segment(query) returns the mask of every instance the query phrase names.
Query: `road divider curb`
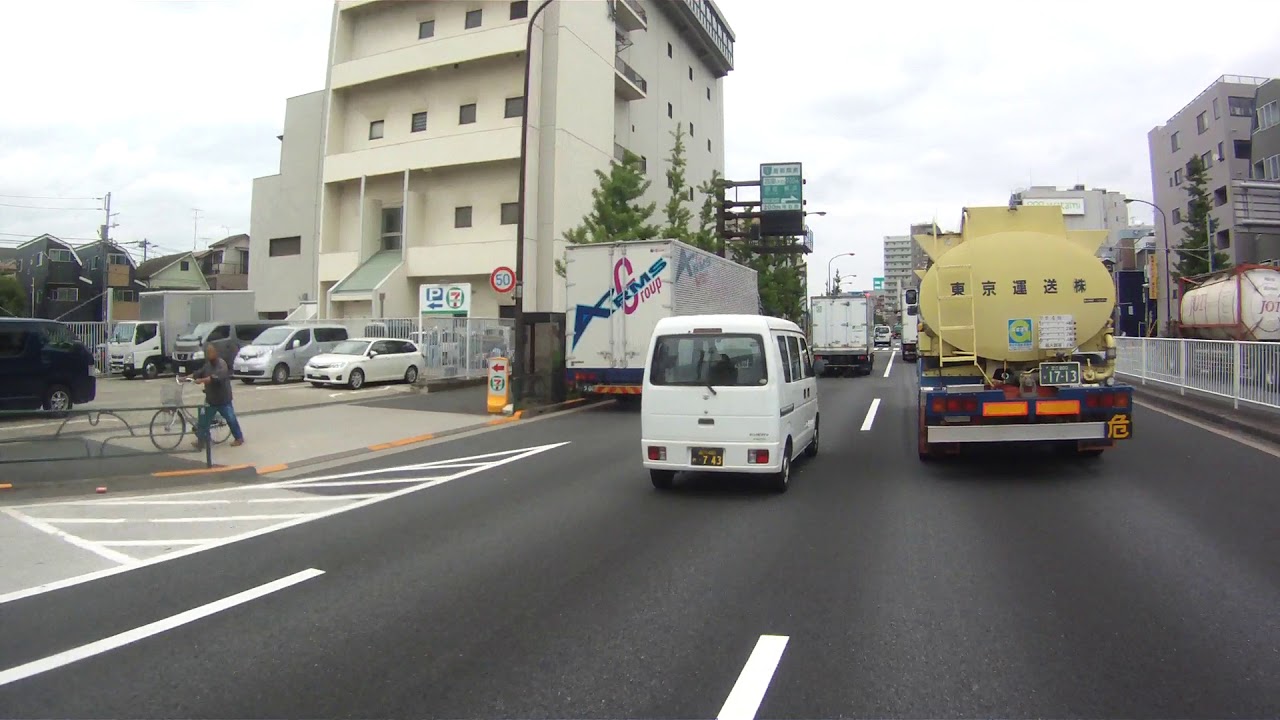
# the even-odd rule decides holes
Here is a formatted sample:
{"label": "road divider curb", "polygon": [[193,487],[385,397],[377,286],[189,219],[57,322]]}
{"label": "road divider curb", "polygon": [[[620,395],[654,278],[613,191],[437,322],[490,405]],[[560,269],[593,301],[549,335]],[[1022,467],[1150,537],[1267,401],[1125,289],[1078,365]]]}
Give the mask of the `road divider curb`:
{"label": "road divider curb", "polygon": [[1243,407],[1238,410],[1220,401],[1191,395],[1184,396],[1170,391],[1134,384],[1134,399],[1156,408],[1184,414],[1215,425],[1238,432],[1252,438],[1280,445],[1280,431],[1273,428],[1274,421],[1280,414]]}

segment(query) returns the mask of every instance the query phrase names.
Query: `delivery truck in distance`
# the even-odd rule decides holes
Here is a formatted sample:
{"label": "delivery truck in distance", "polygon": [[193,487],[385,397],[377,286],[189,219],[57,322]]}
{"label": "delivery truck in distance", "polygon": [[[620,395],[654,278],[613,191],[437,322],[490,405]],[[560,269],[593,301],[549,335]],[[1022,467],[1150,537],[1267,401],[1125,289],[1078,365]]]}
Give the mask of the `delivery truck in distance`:
{"label": "delivery truck in distance", "polygon": [[815,364],[822,368],[821,375],[868,375],[872,373],[874,362],[873,329],[875,325],[875,311],[873,299],[864,292],[857,291],[833,296],[817,296],[810,298],[811,332],[811,346]]}
{"label": "delivery truck in distance", "polygon": [[659,320],[666,317],[718,314],[759,315],[760,299],[755,270],[678,241],[667,240],[571,245],[565,251],[566,305],[565,370],[568,387],[587,395],[640,395],[650,339]]}
{"label": "delivery truck in distance", "polygon": [[[138,375],[149,380],[176,365],[175,358],[180,345],[179,336],[191,333],[199,324],[215,321],[257,321],[253,291],[153,291],[140,293],[139,320],[116,323],[107,345],[111,373],[120,373],[128,380]],[[235,354],[225,359],[230,363]]]}

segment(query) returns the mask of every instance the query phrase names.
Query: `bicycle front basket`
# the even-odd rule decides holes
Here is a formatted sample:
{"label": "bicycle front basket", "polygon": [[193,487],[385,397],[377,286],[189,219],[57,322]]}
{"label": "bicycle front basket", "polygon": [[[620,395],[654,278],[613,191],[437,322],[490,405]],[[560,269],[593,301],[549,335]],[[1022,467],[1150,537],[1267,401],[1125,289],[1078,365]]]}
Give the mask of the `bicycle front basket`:
{"label": "bicycle front basket", "polygon": [[186,384],[172,383],[164,383],[162,386],[162,405],[166,407],[179,407],[183,405],[183,395]]}

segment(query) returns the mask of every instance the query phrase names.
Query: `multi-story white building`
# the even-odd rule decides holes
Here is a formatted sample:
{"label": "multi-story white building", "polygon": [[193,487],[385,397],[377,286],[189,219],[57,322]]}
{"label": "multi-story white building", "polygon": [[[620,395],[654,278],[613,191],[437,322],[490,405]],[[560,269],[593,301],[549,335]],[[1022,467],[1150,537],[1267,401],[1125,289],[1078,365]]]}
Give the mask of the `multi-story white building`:
{"label": "multi-story white building", "polygon": [[513,298],[490,291],[488,279],[495,267],[515,265],[521,115],[529,111],[524,303],[526,311],[564,311],[566,290],[554,267],[564,248],[563,234],[590,212],[596,170],[605,170],[624,148],[644,158],[652,202],[666,199],[665,164],[677,122],[685,127],[689,183],[695,186],[723,167],[723,79],[732,68],[733,35],[712,0],[554,0],[538,18],[533,34],[529,101],[521,97],[527,24],[537,1],[338,0],[334,10],[325,106],[315,281],[323,317],[407,317],[417,313],[417,287],[423,283],[470,282],[473,317],[508,317]]}
{"label": "multi-story white building", "polygon": [[885,311],[898,316],[901,293],[905,289],[916,285],[914,253],[915,243],[911,236],[883,236],[884,287]]}
{"label": "multi-story white building", "polygon": [[278,174],[257,178],[253,181],[248,274],[249,288],[255,291],[255,305],[260,316],[274,319],[283,318],[304,304],[314,311],[316,299],[316,281],[318,198],[320,186],[325,92],[318,91],[287,99]]}
{"label": "multi-story white building", "polygon": [[1085,185],[1075,185],[1069,189],[1061,190],[1053,186],[1035,186],[1013,193],[1013,200],[1024,205],[1057,205],[1061,207],[1067,230],[1108,230],[1108,240],[1098,249],[1098,256],[1115,263],[1120,261],[1123,235],[1130,226],[1125,194],[1100,188],[1087,189]]}

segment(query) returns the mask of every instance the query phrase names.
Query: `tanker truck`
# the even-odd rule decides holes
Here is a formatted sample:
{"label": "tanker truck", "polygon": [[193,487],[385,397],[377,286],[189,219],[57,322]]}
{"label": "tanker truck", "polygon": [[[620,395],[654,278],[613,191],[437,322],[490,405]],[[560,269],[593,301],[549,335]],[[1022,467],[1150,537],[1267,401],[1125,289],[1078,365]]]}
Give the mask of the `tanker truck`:
{"label": "tanker truck", "polygon": [[[1195,343],[1186,349],[1187,371],[1199,375],[1209,375],[1209,384],[1234,384],[1236,377],[1243,384],[1273,388],[1280,379],[1280,268],[1263,265],[1239,265],[1222,271],[1191,277],[1179,278],[1180,288],[1178,335],[1187,339],[1272,343],[1276,346],[1236,346],[1229,342]],[[1232,387],[1213,388],[1231,394]]]}
{"label": "tanker truck", "polygon": [[965,445],[1018,442],[1047,444],[1092,457],[1132,435],[1132,387],[1116,380],[1116,349],[1111,318],[1116,304],[1115,285],[1096,252],[1108,232],[1067,230],[1060,206],[1012,206],[964,208],[960,232],[913,236],[933,263],[927,271],[919,271],[918,306],[918,454],[925,461],[960,452]]}

